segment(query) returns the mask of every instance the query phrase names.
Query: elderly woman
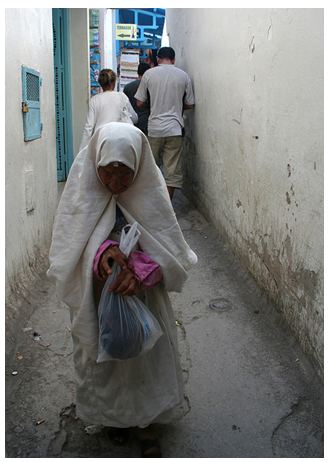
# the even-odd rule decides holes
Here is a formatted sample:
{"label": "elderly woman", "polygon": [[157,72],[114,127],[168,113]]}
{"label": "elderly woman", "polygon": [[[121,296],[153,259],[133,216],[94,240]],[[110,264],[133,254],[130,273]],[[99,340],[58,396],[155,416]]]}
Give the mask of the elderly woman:
{"label": "elderly woman", "polygon": [[[147,139],[141,131],[132,125],[120,123],[110,123],[97,130],[86,148],[78,154],[73,164],[56,214],[50,256],[49,278],[56,284],[59,297],[70,307],[76,378],[76,413],[86,423],[102,425],[112,428],[111,433],[119,443],[124,442],[127,429],[135,426],[142,444],[142,457],[162,457],[159,443],[151,423],[167,424],[171,421],[174,408],[181,402],[183,395],[182,373],[180,364],[175,320],[167,291],[181,291],[187,272],[197,262],[197,257],[185,241],[176,219],[162,174],[156,165]],[[158,321],[164,333],[149,352],[131,359],[97,363],[99,332],[97,309],[101,286],[112,271],[109,264],[113,260],[117,261],[123,270],[109,289],[127,296],[135,294],[141,299]],[[128,261],[118,248],[121,228],[136,221],[141,234],[139,239],[140,251],[132,252]]]}
{"label": "elderly woman", "polygon": [[104,69],[100,71],[98,82],[102,88],[102,92],[92,97],[89,106],[87,117],[79,150],[81,151],[87,145],[95,131],[101,126],[110,122],[121,122],[123,115],[123,110],[131,118],[131,122],[135,124],[138,122],[138,116],[132,106],[127,96],[122,92],[115,92],[116,74],[110,69]]}

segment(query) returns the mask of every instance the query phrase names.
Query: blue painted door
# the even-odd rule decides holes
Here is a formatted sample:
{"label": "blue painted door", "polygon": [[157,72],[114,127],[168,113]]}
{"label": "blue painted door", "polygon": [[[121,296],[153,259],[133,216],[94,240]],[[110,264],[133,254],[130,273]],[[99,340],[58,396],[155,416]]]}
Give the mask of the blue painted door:
{"label": "blue painted door", "polygon": [[56,111],[56,138],[57,160],[57,177],[58,181],[65,181],[68,175],[71,166],[74,160],[72,142],[72,119],[71,96],[70,68],[69,37],[69,12],[67,8],[52,8],[53,18],[53,36],[54,58],[55,105]]}

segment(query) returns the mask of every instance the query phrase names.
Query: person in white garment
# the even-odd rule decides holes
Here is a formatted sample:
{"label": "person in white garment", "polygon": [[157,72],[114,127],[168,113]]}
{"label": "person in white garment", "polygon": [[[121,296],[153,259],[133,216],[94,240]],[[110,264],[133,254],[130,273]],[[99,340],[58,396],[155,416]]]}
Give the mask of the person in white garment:
{"label": "person in white garment", "polygon": [[[163,457],[155,424],[167,424],[171,422],[174,410],[181,402],[183,397],[183,380],[178,348],[177,327],[168,291],[180,292],[187,277],[187,272],[197,261],[197,257],[184,238],[176,218],[161,171],[156,165],[146,136],[133,125],[113,122],[105,125],[97,130],[86,147],[77,156],[71,168],[55,218],[50,255],[49,279],[56,284],[57,296],[70,307],[76,382],[76,415],[87,424],[102,425],[109,428],[110,436],[118,443],[126,443],[128,429],[134,428],[141,443],[143,457]],[[163,333],[150,351],[137,357],[121,361],[97,362],[99,342],[99,321],[97,311],[99,294],[95,288],[98,283],[102,285],[111,271],[109,264],[112,258],[123,270],[109,289],[129,297],[133,294],[140,298],[160,324]],[[133,251],[127,260],[113,241],[119,241],[120,230],[125,223],[132,225],[136,221],[140,232],[138,258],[132,258]],[[137,266],[146,261],[155,269],[155,273],[139,271]]]}
{"label": "person in white garment", "polygon": [[110,122],[117,122],[121,121],[123,113],[123,107],[131,118],[132,123],[138,123],[138,116],[132,106],[127,96],[122,92],[115,92],[116,78],[116,74],[110,69],[104,69],[100,71],[98,82],[102,88],[102,92],[92,97],[89,106],[87,117],[79,150],[80,151],[87,145],[95,131],[101,126]]}

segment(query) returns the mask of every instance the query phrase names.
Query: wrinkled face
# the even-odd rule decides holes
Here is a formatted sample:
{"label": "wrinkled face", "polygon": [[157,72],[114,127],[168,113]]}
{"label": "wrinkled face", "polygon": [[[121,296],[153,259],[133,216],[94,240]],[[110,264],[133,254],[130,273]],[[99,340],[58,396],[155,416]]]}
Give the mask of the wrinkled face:
{"label": "wrinkled face", "polygon": [[133,170],[128,167],[124,165],[115,166],[112,164],[103,167],[102,166],[98,168],[98,174],[101,181],[104,186],[113,194],[119,194],[125,192],[131,184],[133,180],[134,174]]}

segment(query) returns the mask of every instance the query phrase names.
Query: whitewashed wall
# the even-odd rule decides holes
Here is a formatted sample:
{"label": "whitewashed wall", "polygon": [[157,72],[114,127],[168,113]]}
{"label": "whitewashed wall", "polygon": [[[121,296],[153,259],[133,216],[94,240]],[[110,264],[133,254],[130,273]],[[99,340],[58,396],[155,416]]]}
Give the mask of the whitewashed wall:
{"label": "whitewashed wall", "polygon": [[216,228],[238,258],[267,292],[294,332],[300,344],[321,376],[323,372],[323,156],[323,70],[323,9],[166,9],[167,27],[170,45],[176,50],[176,65],[189,73],[195,90],[196,106],[193,112],[189,111],[184,155],[185,191],[188,196]]}
{"label": "whitewashed wall", "polygon": [[[5,179],[6,205],[6,296],[15,289],[17,282],[30,283],[31,274],[46,251],[50,242],[54,215],[57,204],[57,182],[54,84],[52,13],[51,8],[39,9],[7,8],[5,15],[5,125],[5,161],[6,175]],[[41,118],[43,125],[42,138],[24,143],[22,108],[22,65],[40,72],[43,84],[40,88]]]}
{"label": "whitewashed wall", "polygon": [[74,157],[77,155],[81,141],[90,99],[90,81],[89,36],[89,13],[87,8],[70,8],[69,14],[70,24],[70,55],[71,77],[72,118],[73,146],[73,153]]}

